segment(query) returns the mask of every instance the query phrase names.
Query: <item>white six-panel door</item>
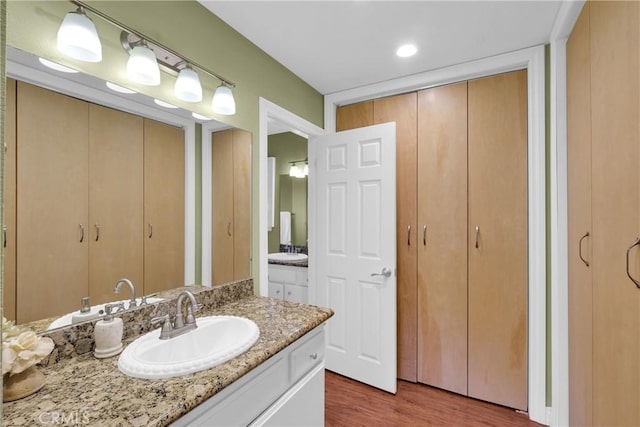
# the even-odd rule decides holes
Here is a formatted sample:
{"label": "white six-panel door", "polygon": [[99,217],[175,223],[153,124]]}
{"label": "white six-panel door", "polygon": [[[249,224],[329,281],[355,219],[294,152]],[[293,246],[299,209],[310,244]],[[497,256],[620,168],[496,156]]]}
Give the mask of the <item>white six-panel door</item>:
{"label": "white six-panel door", "polygon": [[326,367],[330,370],[392,393],[396,392],[396,245],[395,123],[382,124],[318,137],[312,140],[318,153],[316,166],[318,223],[317,267],[318,305],[332,307],[336,314],[329,320],[326,330]]}

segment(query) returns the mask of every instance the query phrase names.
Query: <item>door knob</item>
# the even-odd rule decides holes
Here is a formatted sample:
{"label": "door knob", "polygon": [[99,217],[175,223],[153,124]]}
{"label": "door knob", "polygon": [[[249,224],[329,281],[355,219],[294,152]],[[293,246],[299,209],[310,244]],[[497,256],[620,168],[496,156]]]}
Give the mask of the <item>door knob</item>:
{"label": "door knob", "polygon": [[387,278],[391,276],[391,269],[386,267],[384,267],[381,272],[382,273],[372,273],[371,276],[382,276]]}

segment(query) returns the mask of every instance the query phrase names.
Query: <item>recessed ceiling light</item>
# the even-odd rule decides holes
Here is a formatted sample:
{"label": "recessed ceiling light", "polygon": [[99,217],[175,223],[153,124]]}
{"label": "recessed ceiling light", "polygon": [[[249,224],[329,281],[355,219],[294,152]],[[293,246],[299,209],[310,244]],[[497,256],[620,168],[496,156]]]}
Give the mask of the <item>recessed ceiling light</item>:
{"label": "recessed ceiling light", "polygon": [[156,99],[154,99],[154,102],[158,105],[166,108],[177,109],[178,107],[172,104]]}
{"label": "recessed ceiling light", "polygon": [[78,73],[78,71],[68,67],[59,64],[43,58],[39,57],[39,62],[49,68],[53,69],[57,71],[68,73]]}
{"label": "recessed ceiling light", "polygon": [[115,84],[107,81],[106,86],[110,89],[117,92],[127,94],[133,94],[137,93],[137,92],[121,86]]}
{"label": "recessed ceiling light", "polygon": [[415,45],[411,44],[407,44],[399,47],[396,52],[396,55],[400,57],[409,57],[415,55],[417,51],[417,47]]}
{"label": "recessed ceiling light", "polygon": [[205,121],[209,121],[213,119],[206,116],[199,114],[195,112],[192,112],[192,116],[196,119]]}

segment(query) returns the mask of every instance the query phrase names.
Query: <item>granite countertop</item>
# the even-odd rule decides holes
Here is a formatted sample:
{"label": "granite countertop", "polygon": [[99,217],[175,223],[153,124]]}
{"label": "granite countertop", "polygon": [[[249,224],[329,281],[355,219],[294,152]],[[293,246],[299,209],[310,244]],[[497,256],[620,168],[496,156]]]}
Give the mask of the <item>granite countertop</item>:
{"label": "granite countertop", "polygon": [[260,329],[260,336],[256,344],[243,354],[217,367],[180,377],[161,380],[146,380],[127,377],[119,371],[117,364],[118,356],[107,359],[97,360],[89,353],[70,358],[65,358],[50,366],[41,368],[48,381],[42,390],[35,394],[20,400],[3,404],[3,426],[25,426],[53,424],[55,414],[79,425],[104,426],[165,426],[176,420],[293,342],[331,317],[333,312],[329,309],[254,296],[249,296],[200,313],[199,317],[210,315],[231,315],[247,317],[255,322]]}
{"label": "granite countertop", "polygon": [[296,267],[300,267],[307,268],[308,266],[308,259],[300,261],[290,261],[272,260],[268,260],[269,265],[270,264],[288,266]]}

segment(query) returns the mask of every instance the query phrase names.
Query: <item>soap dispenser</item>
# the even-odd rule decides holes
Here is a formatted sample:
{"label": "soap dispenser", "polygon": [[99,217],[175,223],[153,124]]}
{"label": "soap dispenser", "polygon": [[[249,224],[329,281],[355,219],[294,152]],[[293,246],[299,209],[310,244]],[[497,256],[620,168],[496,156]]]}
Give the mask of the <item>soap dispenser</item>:
{"label": "soap dispenser", "polygon": [[83,297],[81,300],[82,306],[79,312],[75,312],[72,316],[72,324],[76,323],[94,319],[101,315],[96,310],[92,310],[89,301],[89,297]]}
{"label": "soap dispenser", "polygon": [[94,356],[97,358],[106,358],[114,356],[120,353],[123,348],[122,342],[123,332],[123,322],[121,318],[114,318],[112,312],[113,308],[118,306],[118,304],[105,304],[105,311],[106,314],[103,320],[98,321],[95,325],[94,335],[95,339],[95,345]]}

